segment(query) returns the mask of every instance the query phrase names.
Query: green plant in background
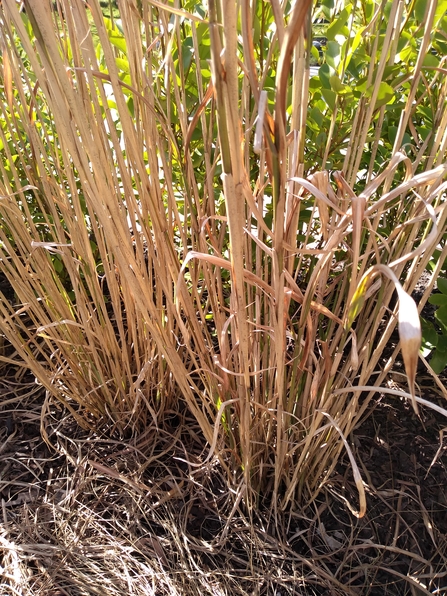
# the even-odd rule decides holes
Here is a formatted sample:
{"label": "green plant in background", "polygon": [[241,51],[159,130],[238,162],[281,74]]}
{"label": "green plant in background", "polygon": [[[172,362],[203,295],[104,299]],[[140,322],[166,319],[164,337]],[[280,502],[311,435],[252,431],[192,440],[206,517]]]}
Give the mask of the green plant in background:
{"label": "green plant in background", "polygon": [[440,292],[430,296],[428,300],[429,303],[438,307],[435,312],[434,317],[439,330],[437,330],[432,322],[422,319],[423,339],[423,353],[425,356],[431,353],[430,365],[436,373],[440,373],[447,365],[447,279],[439,277],[437,279],[437,286]]}
{"label": "green plant in background", "polygon": [[[443,297],[447,294],[445,280],[447,259],[447,251],[446,238],[444,234],[427,265],[427,271],[430,272],[430,281],[427,285],[424,296],[427,301],[431,304],[439,307],[435,313],[434,321],[422,318],[422,356],[426,357],[431,354],[430,365],[437,374],[441,373],[447,365],[446,323],[447,319],[444,307],[446,303]],[[432,295],[432,290],[436,282],[439,293]],[[425,302],[423,299],[420,310]]]}
{"label": "green plant in background", "polygon": [[[384,164],[396,148],[404,147],[408,155],[418,164],[432,159],[430,148],[436,141],[436,127],[443,115],[442,103],[437,103],[443,88],[438,69],[443,67],[447,22],[445,2],[438,2],[433,13],[433,31],[430,41],[425,38],[425,19],[429,7],[425,1],[414,2],[408,14],[402,3],[399,7],[389,2],[381,10],[375,2],[362,2],[360,6],[347,2],[341,7],[329,0],[318,4],[315,14],[313,28],[321,34],[321,20],[325,21],[324,35],[327,39],[324,64],[310,81],[310,110],[308,116],[308,135],[306,148],[309,154],[308,167],[313,168],[315,164],[334,169],[343,169],[352,183],[349,167],[356,172],[365,172],[357,182],[364,183],[373,175],[375,166]],[[394,19],[398,22],[401,18],[406,20],[399,36],[394,36],[390,30],[390,22]],[[410,93],[416,96],[415,104],[410,107],[405,103]],[[408,128],[397,133],[401,117],[407,122]],[[357,131],[359,143],[353,142],[351,131]],[[372,26],[378,32],[375,37],[369,35]],[[426,45],[426,53],[420,54],[421,43]]]}
{"label": "green plant in background", "polygon": [[[400,303],[412,305],[410,294],[443,238],[447,211],[445,207],[445,82],[440,76],[444,15],[438,2],[330,3],[299,2],[286,14],[277,2],[236,3],[210,0],[208,7],[190,0],[180,8],[158,2],[120,3],[119,17],[105,18],[97,1],[59,0],[59,11],[50,11],[48,1],[27,0],[25,14],[19,14],[14,0],[2,0],[3,161],[0,165],[0,259],[21,304],[0,303],[1,329],[16,350],[15,363],[30,369],[53,397],[66,405],[82,426],[108,428],[124,437],[163,424],[164,416],[185,402],[210,448],[206,461],[216,454],[245,502],[253,505],[263,494],[283,509],[305,497],[313,498],[330,476],[343,448],[352,456],[346,439],[390,370],[400,345],[382,368],[381,358],[400,316],[402,329],[419,330],[413,313],[408,321],[393,305],[394,283],[399,288]],[[309,77],[311,22],[325,17],[327,44],[318,77]],[[413,405],[415,358],[402,341]],[[364,515],[366,500],[358,468],[351,459],[361,501],[356,515]]]}

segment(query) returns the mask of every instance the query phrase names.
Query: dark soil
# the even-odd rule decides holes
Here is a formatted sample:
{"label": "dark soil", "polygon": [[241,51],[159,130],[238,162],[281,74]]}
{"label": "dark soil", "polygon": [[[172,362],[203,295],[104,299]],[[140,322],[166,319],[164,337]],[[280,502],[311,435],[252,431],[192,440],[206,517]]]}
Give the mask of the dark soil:
{"label": "dark soil", "polygon": [[[345,497],[355,505],[357,500],[348,458],[344,458],[337,467],[337,473],[331,480],[330,492],[334,499],[320,516],[327,533],[341,543],[349,536],[350,548],[332,551],[328,564],[337,568],[339,577],[348,586],[363,586],[359,593],[381,596],[385,594],[396,595],[417,593],[417,581],[431,593],[447,593],[447,422],[428,409],[423,409],[419,420],[406,401],[383,396],[373,403],[367,419],[353,433],[352,440],[356,459],[368,492],[366,516],[354,524],[340,496]],[[427,386],[424,397],[443,407],[446,405]],[[368,571],[369,590],[365,590],[364,570]],[[414,579],[412,593],[408,584],[409,577]],[[324,538],[320,546],[324,549]]]}
{"label": "dark soil", "polygon": [[[231,566],[232,573],[238,581],[237,593],[274,595],[273,585],[278,594],[350,594],[378,596],[386,595],[447,594],[447,433],[445,420],[425,408],[418,419],[405,400],[377,395],[366,417],[350,438],[368,492],[368,511],[360,521],[350,513],[345,503],[346,499],[357,508],[357,495],[348,458],[343,458],[317,502],[304,511],[292,513],[287,521],[287,534],[280,537],[261,533],[264,543],[257,556],[260,569],[271,568],[270,575],[278,564],[284,577],[276,582],[271,578],[255,592],[252,581],[243,580],[247,573],[247,523],[236,514],[226,529],[223,511],[229,512],[228,499],[219,475],[209,471],[196,479],[196,490],[185,499],[172,494],[171,504],[178,517],[179,531],[195,544],[220,540],[224,531],[228,536],[216,554],[196,553],[205,568]],[[0,467],[1,473],[0,496],[3,504],[4,526],[11,537],[24,522],[24,518],[57,503],[76,483],[87,483],[92,466],[76,467],[76,452],[80,458],[82,442],[89,436],[66,417],[57,425],[62,412],[52,405],[47,433],[56,450],[49,449],[40,435],[40,411],[44,397],[35,384],[4,378],[1,389],[3,403],[22,392],[26,398],[3,407],[0,413]],[[75,495],[73,506],[80,506],[92,501],[108,530],[118,522],[129,524],[129,508],[133,506],[125,489],[106,474],[100,488],[82,490]],[[131,478],[146,459],[121,443],[89,437],[94,442],[83,448],[82,460],[101,466]],[[141,476],[147,486],[158,486],[155,497],[148,497],[148,513],[162,491],[166,495],[175,484],[161,482],[161,469],[166,477],[166,467],[177,483],[189,475],[181,446],[192,439],[182,435],[163,460],[154,459]],[[147,513],[143,519],[135,519],[133,530],[139,541],[149,532],[164,541],[170,538],[159,509],[157,515]],[[333,588],[321,580],[293,581],[294,555],[337,579]],[[63,594],[98,594],[96,590],[80,590],[65,577]],[[29,558],[30,569],[35,575],[46,561],[35,554]],[[57,536],[46,528],[40,528],[47,542],[57,546]],[[445,406],[436,393],[427,385],[424,397]],[[52,596],[58,584],[55,579],[51,587],[34,593]],[[262,548],[271,552],[271,559],[266,558]],[[17,531],[18,543],[25,538]],[[257,526],[263,525],[261,511]]]}

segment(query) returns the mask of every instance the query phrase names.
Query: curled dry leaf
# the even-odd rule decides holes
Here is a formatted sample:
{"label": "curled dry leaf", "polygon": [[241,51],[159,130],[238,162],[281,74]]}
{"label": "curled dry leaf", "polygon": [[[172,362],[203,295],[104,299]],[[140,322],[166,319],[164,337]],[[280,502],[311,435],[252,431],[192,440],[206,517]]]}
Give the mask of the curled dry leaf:
{"label": "curled dry leaf", "polygon": [[420,320],[416,304],[412,297],[405,292],[400,284],[396,286],[399,298],[399,304],[398,323],[402,354],[408,381],[410,393],[412,397],[412,402],[415,413],[418,414],[418,408],[415,396],[415,382],[419,352],[421,346],[422,334]]}
{"label": "curled dry leaf", "polygon": [[402,354],[414,411],[418,415],[418,408],[415,396],[415,382],[419,352],[422,340],[422,333],[419,315],[416,303],[410,295],[405,291],[391,268],[383,264],[374,266],[367,271],[359,282],[349,305],[345,321],[345,331],[349,330],[357,317],[364,304],[368,287],[372,280],[380,273],[386,275],[394,284],[399,297],[398,326]]}

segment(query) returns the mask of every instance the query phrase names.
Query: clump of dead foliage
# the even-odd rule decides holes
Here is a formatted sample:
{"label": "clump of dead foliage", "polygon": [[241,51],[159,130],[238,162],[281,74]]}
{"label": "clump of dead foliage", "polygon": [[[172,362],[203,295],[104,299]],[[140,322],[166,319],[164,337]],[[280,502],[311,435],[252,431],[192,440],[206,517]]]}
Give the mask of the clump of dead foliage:
{"label": "clump of dead foliage", "polygon": [[[309,67],[312,16],[321,9],[308,0],[291,5],[217,1],[179,6],[153,0],[119,2],[120,18],[105,18],[98,0],[26,0],[24,12],[14,0],[2,0],[0,12],[1,55],[0,263],[14,296],[0,301],[0,329],[6,345],[0,355],[1,365],[30,374],[47,391],[41,429],[46,443],[65,457],[64,467],[46,476],[36,501],[26,501],[15,521],[4,508],[5,567],[11,591],[36,579],[36,590],[63,590],[64,576],[87,593],[204,593],[292,593],[301,586],[342,590],[341,574],[310,548],[302,555],[286,541],[297,510],[318,530],[322,548],[331,548],[317,515],[321,490],[332,482],[340,459],[347,454],[356,490],[345,497],[346,507],[359,519],[367,512],[367,479],[350,440],[378,392],[407,400],[417,415],[423,405],[445,418],[446,408],[420,394],[416,377],[421,336],[419,316],[447,256],[444,233],[446,223],[445,104],[447,84],[426,60],[442,18],[435,0],[425,3],[422,29],[420,7],[402,0],[362,9],[350,5],[330,15],[339,34],[330,40],[316,94]],[[434,134],[419,135],[412,122],[416,109],[430,105]],[[402,51],[402,38],[415,55],[394,83],[390,77]],[[387,377],[400,353],[406,381],[397,388],[386,387]],[[418,307],[410,295],[431,262],[431,274]],[[58,430],[56,410],[69,413],[77,431]],[[353,88],[349,66],[360,46],[359,87]],[[388,108],[402,96],[400,121],[393,129]],[[334,539],[351,554],[361,549],[353,536]],[[316,136],[314,118],[326,117],[330,127]],[[350,119],[347,98],[358,103]],[[336,46],[346,54],[342,61],[334,55]]]}

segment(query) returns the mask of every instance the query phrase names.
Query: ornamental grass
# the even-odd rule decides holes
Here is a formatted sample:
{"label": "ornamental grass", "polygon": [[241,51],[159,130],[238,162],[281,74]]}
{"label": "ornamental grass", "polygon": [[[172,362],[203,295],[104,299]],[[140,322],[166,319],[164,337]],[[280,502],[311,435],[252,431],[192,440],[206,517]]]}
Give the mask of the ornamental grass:
{"label": "ornamental grass", "polygon": [[[446,83],[444,66],[426,58],[436,55],[436,31],[443,17],[435,0],[424,3],[423,25],[419,22],[421,6],[403,1],[323,8],[307,0],[293,4],[247,2],[169,3],[152,0],[119,2],[120,19],[105,18],[97,0],[26,0],[24,13],[14,0],[3,0],[1,8],[0,247],[1,268],[15,292],[14,301],[0,301],[0,328],[11,347],[3,352],[2,363],[26,368],[46,390],[48,401],[63,404],[81,426],[125,440],[146,428],[162,428],[167,415],[186,410],[195,418],[205,446],[202,458],[189,464],[201,467],[216,456],[237,496],[249,509],[267,497],[277,511],[313,499],[331,475],[342,452],[347,449],[358,491],[358,503],[347,503],[355,515],[363,516],[366,506],[364,484],[348,440],[376,391],[387,392],[386,377],[402,350],[409,389],[396,391],[416,409],[423,403],[445,417],[447,411],[419,397],[416,373],[420,343],[419,320],[411,292],[430,263],[433,271],[418,310],[426,303],[446,257]],[[317,75],[310,72],[312,29],[329,21],[324,61]],[[399,325],[400,341],[391,341]]]}

